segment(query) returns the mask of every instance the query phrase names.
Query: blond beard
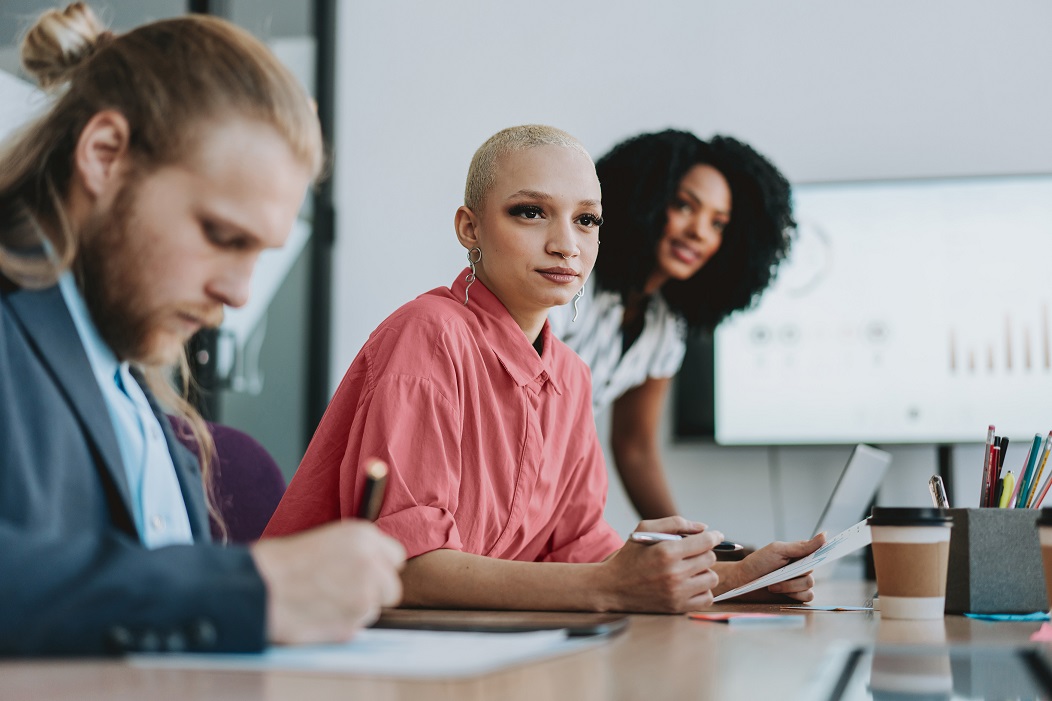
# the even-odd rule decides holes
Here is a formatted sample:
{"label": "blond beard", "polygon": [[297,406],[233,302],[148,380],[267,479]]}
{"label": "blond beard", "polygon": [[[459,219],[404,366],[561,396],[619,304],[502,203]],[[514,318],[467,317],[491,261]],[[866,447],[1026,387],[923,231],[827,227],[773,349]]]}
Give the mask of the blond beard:
{"label": "blond beard", "polygon": [[[134,185],[128,185],[121,191],[108,211],[92,215],[83,227],[80,237],[80,247],[74,267],[79,285],[92,318],[101,336],[119,359],[150,367],[167,367],[177,364],[185,350],[187,340],[164,328],[163,321],[178,314],[181,308],[172,306],[150,308],[142,303],[153,282],[143,274],[141,236],[137,236],[132,215],[136,189]],[[205,326],[218,326],[222,319],[222,306],[215,309],[190,309],[197,318],[206,320]]]}

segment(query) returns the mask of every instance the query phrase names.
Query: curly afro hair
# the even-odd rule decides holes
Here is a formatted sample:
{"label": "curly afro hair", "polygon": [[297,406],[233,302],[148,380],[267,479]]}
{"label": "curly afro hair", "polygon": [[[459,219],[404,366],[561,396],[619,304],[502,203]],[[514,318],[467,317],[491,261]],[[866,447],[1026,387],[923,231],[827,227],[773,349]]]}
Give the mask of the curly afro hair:
{"label": "curly afro hair", "polygon": [[660,290],[672,310],[684,318],[691,329],[711,329],[732,312],[749,307],[772,280],[779,263],[786,257],[796,226],[792,213],[791,188],[785,177],[764,157],[744,143],[728,136],[715,136],[707,143],[687,131],[670,130],[639,135],[620,143],[595,164],[603,191],[602,247],[595,268],[598,286],[619,293],[626,299],[630,292],[640,292],[655,268],[657,247],[664,234],[668,206],[673,202],[682,177],[695,165],[704,164],[717,168],[726,179],[732,194],[732,213],[719,251],[689,280],[668,280]]}

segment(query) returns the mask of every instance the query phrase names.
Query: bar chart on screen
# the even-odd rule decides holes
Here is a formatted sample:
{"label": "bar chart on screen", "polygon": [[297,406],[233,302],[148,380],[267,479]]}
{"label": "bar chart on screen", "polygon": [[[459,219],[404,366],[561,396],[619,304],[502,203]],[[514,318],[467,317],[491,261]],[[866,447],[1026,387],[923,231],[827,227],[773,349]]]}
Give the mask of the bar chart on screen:
{"label": "bar chart on screen", "polygon": [[981,373],[1052,371],[1052,343],[1050,337],[1048,303],[1041,299],[1040,311],[1036,321],[1022,321],[1006,312],[1003,317],[1000,334],[995,326],[986,338],[966,345],[960,341],[958,330],[950,328],[948,342],[948,360],[951,373],[963,375]]}
{"label": "bar chart on screen", "polygon": [[976,440],[976,426],[986,426],[993,411],[1007,434],[1025,436],[1047,423],[1047,407],[1052,399],[1052,282],[1052,175],[803,185],[793,188],[799,234],[774,283],[755,307],[722,323],[715,334],[715,397],[716,439],[722,443],[965,442]]}

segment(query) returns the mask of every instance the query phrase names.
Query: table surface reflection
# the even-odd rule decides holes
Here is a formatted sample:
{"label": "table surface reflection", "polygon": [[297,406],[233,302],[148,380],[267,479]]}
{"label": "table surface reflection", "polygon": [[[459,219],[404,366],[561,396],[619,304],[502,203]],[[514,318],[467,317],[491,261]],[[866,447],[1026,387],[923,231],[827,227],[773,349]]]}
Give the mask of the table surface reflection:
{"label": "table surface reflection", "polygon": [[[1040,623],[975,621],[959,615],[932,622],[882,621],[878,612],[808,612],[805,627],[788,629],[740,629],[717,623],[692,621],[683,616],[633,615],[627,630],[599,647],[470,679],[432,681],[385,679],[320,673],[205,671],[133,667],[121,661],[79,660],[8,661],[0,663],[0,700],[9,701],[35,700],[220,699],[372,700],[429,699],[465,701],[500,699],[519,700],[646,700],[800,699],[815,695],[845,649],[893,649],[902,646],[997,648],[1026,645]],[[833,581],[819,583],[815,605],[861,605],[873,594],[872,582]],[[773,611],[777,606],[726,603],[713,608],[722,611]],[[871,670],[878,661],[867,657]],[[1041,655],[1052,649],[1038,647]]]}

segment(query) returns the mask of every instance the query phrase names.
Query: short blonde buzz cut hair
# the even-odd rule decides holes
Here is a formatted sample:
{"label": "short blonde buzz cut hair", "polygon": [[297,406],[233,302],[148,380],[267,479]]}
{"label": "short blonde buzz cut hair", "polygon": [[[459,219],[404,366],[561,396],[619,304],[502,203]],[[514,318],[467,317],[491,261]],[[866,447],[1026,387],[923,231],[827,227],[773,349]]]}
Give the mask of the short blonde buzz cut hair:
{"label": "short blonde buzz cut hair", "polygon": [[591,161],[591,156],[577,139],[565,131],[546,125],[531,124],[510,127],[499,131],[484,142],[475,153],[470,164],[465,186],[464,205],[475,212],[481,212],[482,205],[495,179],[497,166],[501,158],[510,153],[542,146],[560,146],[578,151]]}

